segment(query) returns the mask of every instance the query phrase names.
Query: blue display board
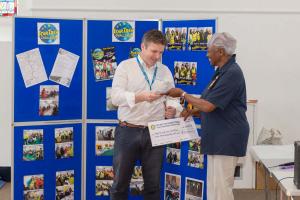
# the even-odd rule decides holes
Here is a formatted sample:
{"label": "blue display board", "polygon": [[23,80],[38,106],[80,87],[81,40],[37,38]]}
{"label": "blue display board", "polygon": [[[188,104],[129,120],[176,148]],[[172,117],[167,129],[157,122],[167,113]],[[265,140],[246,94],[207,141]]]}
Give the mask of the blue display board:
{"label": "blue display board", "polygon": [[[74,200],[81,200],[81,176],[82,170],[81,165],[82,157],[81,152],[82,124],[65,124],[63,125],[51,125],[29,126],[15,127],[14,132],[14,199],[26,199],[24,193],[39,193],[43,192],[44,199],[57,199],[55,195],[59,193],[61,198],[65,194],[61,191],[68,191],[68,189],[62,190],[62,186],[55,187],[58,185],[57,177],[59,177],[58,173],[62,173],[62,176],[70,175],[69,179],[64,179],[63,187],[67,188],[71,187],[74,192]],[[42,181],[44,186],[43,189],[38,189]],[[60,153],[60,149],[62,146],[64,150],[64,154]],[[73,134],[65,131],[72,130]],[[73,150],[69,149],[73,145]],[[73,173],[69,171],[73,169]]]}
{"label": "blue display board", "polygon": [[[87,157],[86,168],[86,199],[109,199],[109,193],[108,189],[105,189],[105,184],[112,184],[112,178],[107,175],[103,175],[97,178],[96,174],[104,171],[103,169],[106,168],[106,172],[112,170],[113,142],[114,144],[114,130],[117,124],[89,123],[87,126],[87,138],[86,153]],[[165,173],[171,173],[179,175],[184,182],[186,177],[198,178],[200,177],[205,180],[206,176],[206,170],[187,166],[188,164],[188,154],[189,150],[188,143],[182,143],[180,150],[180,165],[176,165],[168,163],[167,162],[168,147],[164,153],[164,164],[161,175],[161,187],[162,185],[161,199],[163,199],[165,194],[164,186],[165,182]],[[129,191],[129,199],[141,199],[141,195],[132,195]],[[183,181],[181,187],[181,194],[184,194],[185,189]],[[111,129],[113,134],[109,137],[107,133],[111,131]],[[206,164],[206,160],[203,160],[203,166],[207,165]],[[206,187],[206,183],[204,181],[203,187]],[[102,137],[106,135],[106,138]],[[140,164],[137,162],[137,166]]]}
{"label": "blue display board", "polygon": [[[177,145],[168,145],[165,150],[163,167],[161,175],[161,184],[162,188],[161,195],[162,200],[170,198],[177,199],[197,198],[206,199],[206,156],[200,155],[200,151],[201,145],[195,147],[192,143],[188,142],[179,143],[180,148],[172,148]],[[112,21],[88,21],[87,76],[87,119],[116,119],[116,111],[107,111],[107,87],[111,87],[111,80],[100,80],[95,74],[95,67],[93,61],[92,52],[96,49],[114,48],[117,63],[129,57],[130,47],[138,47],[141,41],[136,39],[137,45],[119,42],[112,42]],[[98,141],[97,134],[101,130],[105,132],[117,124],[91,124],[87,124],[87,144],[86,149],[87,153],[86,190],[86,199],[109,199],[109,194],[108,189],[112,183],[112,177],[104,180],[96,175],[98,173],[109,173],[112,169],[112,155],[101,153],[103,147],[111,145],[109,141]],[[187,84],[177,82],[176,87],[179,87],[191,94],[196,94],[200,95],[210,80],[214,72],[214,68],[210,65],[206,56],[207,52],[205,45],[201,44],[199,48],[190,45],[192,50],[189,49],[189,43],[186,42],[185,47],[177,50],[166,49],[163,56],[163,63],[169,67],[175,78],[175,62],[186,63],[191,64],[196,62],[196,80]],[[216,20],[186,20],[184,21],[163,21],[163,32],[170,28],[176,31],[176,29],[181,30],[184,26],[186,33],[186,40],[189,40],[187,31],[191,29],[205,32],[207,28],[210,32],[210,37],[216,30]],[[177,189],[173,190],[168,189],[171,179],[179,184]],[[169,159],[170,152],[176,152],[177,161],[173,163]],[[142,199],[141,195],[133,196],[129,193],[129,199]],[[200,192],[196,194],[191,187],[197,187]],[[192,157],[199,160],[193,163]],[[139,27],[137,22],[135,23],[137,31]],[[195,123],[200,124],[199,118]],[[198,130],[200,137],[202,130]],[[97,53],[102,51],[97,49]],[[142,37],[142,31],[139,36]]]}
{"label": "blue display board", "polygon": [[[109,186],[106,185],[111,185],[113,181],[113,177],[108,175],[111,170],[112,172],[112,162],[114,138],[114,130],[117,124],[89,123],[87,125],[87,136],[86,153],[87,157],[86,168],[86,199],[109,199]],[[161,174],[161,199],[164,199],[166,190],[165,189],[165,178],[166,174],[170,174],[179,176],[181,180],[180,189],[181,199],[185,199],[186,179],[197,180],[202,183],[203,191],[202,198],[206,200],[206,167],[206,157],[203,157],[202,167],[189,166],[188,158],[193,154],[200,154],[199,150],[192,149],[188,142],[183,142],[180,146],[178,157],[179,161],[179,165],[173,163],[169,163],[168,160],[169,147],[166,148],[164,152],[164,162]],[[129,199],[142,199],[142,195],[133,195],[129,190]],[[109,138],[107,133],[111,131],[113,133]],[[99,174],[104,173],[101,177],[95,174]],[[138,161],[136,166],[140,165]],[[202,132],[198,130],[200,134]],[[106,135],[106,138],[102,137]]]}
{"label": "blue display board", "polygon": [[[56,176],[69,176],[70,170],[74,170],[72,181],[74,185],[73,191],[76,200],[81,198],[81,176],[82,172],[81,165],[82,161],[81,148],[82,124],[72,124],[54,125],[49,123],[53,120],[67,120],[82,119],[82,103],[83,95],[82,80],[83,76],[82,55],[82,49],[86,50],[87,59],[86,88],[86,112],[87,120],[107,119],[112,121],[118,117],[115,109],[110,103],[109,92],[112,82],[113,68],[122,61],[130,57],[130,53],[135,54],[140,46],[142,36],[147,30],[160,28],[158,21],[135,21],[87,20],[87,46],[83,46],[83,36],[84,29],[83,20],[78,20],[15,18],[15,31],[14,102],[14,122],[30,122],[30,126],[19,126],[14,128],[14,199],[22,199],[24,195],[24,184],[26,188],[26,194],[31,192],[29,187],[31,180],[37,178],[37,183],[44,182],[43,194],[45,199],[55,199],[56,193],[61,193],[61,188],[56,188]],[[185,32],[186,44],[178,44],[170,39],[162,59],[163,63],[168,66],[176,79],[176,85],[191,94],[200,94],[209,82],[214,70],[207,59],[205,45],[198,43],[200,47],[189,45],[189,31],[199,31],[199,35],[193,34],[195,41],[202,37],[200,32],[208,30],[215,34],[216,28],[216,20],[185,20],[183,21],[163,21],[163,32],[174,31],[174,39],[177,32]],[[189,159],[192,155],[199,158],[200,148],[188,142],[184,142],[179,145],[168,145],[165,150],[163,168],[161,176],[162,199],[169,198],[178,199],[197,198],[206,199],[206,157],[201,156],[201,166],[192,166],[194,162]],[[111,173],[114,136],[109,132],[118,124],[87,123],[85,148],[86,152],[86,199],[109,199],[108,192],[106,188],[112,182]],[[64,49],[79,56],[78,62],[71,83],[69,87],[47,80],[26,88],[17,55],[38,47],[48,79],[52,70],[60,48]],[[50,86],[55,87],[55,94],[59,98],[57,113],[49,115],[41,115],[39,109],[41,102],[41,88],[46,88]],[[51,24],[59,28],[60,39],[59,44],[38,44],[38,23]],[[73,127],[73,137],[74,156],[60,159],[63,151],[59,153],[57,146],[68,147],[69,144],[58,145],[57,138],[60,129]],[[181,75],[176,74],[175,67],[176,63],[185,67],[184,71],[196,64],[196,70],[190,70],[190,74],[186,72]],[[196,185],[204,190],[200,194],[193,194],[191,187]],[[28,135],[36,140],[36,134],[41,135],[42,128],[43,141],[28,141]],[[177,189],[173,190],[166,189],[172,181],[179,185]],[[105,172],[108,178],[104,179],[98,174]],[[140,199],[143,197],[130,195],[130,199]],[[42,193],[36,187],[32,188],[37,194]],[[46,121],[45,125],[35,125],[40,121]],[[114,66],[107,64],[112,64],[107,58],[114,60]],[[173,157],[171,162],[169,155],[171,151]],[[51,28],[46,34],[53,33]],[[196,120],[196,124],[200,124],[200,120]],[[42,160],[40,152],[43,152]],[[173,158],[176,152],[176,159]],[[176,198],[177,194],[181,198]]]}
{"label": "blue display board", "polygon": [[131,50],[133,50],[140,47],[142,37],[145,32],[152,29],[158,29],[158,21],[137,21],[125,22],[131,24],[132,28],[135,27],[135,38],[133,42],[121,42],[122,38],[117,42],[113,42],[113,27],[118,27],[118,23],[110,20],[105,21],[93,20],[87,20],[87,27],[88,31],[87,36],[87,119],[116,119],[117,115],[116,111],[110,108],[106,102],[110,100],[107,97],[108,90],[107,88],[111,87],[112,82],[109,78],[105,79],[100,76],[105,77],[105,75],[96,75],[95,65],[93,63],[92,52],[99,51],[105,51],[105,47],[106,48],[114,47],[114,52],[117,65],[122,61],[129,58]]}
{"label": "blue display board", "polygon": [[[14,56],[14,122],[39,121],[81,119],[82,117],[82,61],[83,39],[83,20],[42,19],[40,18],[15,18],[14,49],[15,49]],[[39,50],[48,80],[33,85],[26,88],[24,80],[21,72],[20,63],[17,58],[17,55],[36,48]],[[50,75],[60,48],[75,54],[79,57],[73,77],[70,83],[69,87],[64,86],[55,82],[49,80]],[[51,113],[42,114],[40,107],[47,104],[52,110],[52,105],[42,101],[40,97],[40,86],[58,86],[58,101],[56,104],[55,112]],[[39,43],[39,39],[38,35],[42,34],[46,35],[54,32],[57,31],[55,36],[58,36],[59,40],[51,44],[51,37]],[[38,77],[42,75],[36,72],[26,71],[29,78]],[[30,67],[34,67],[36,60],[31,59]],[[50,28],[45,28],[48,24]],[[28,70],[28,62],[26,67]]]}
{"label": "blue display board", "polygon": [[[62,199],[73,195],[76,200],[81,199],[82,149],[82,94],[83,30],[83,20],[28,18],[15,18],[14,29],[14,139],[14,199],[37,199],[43,195],[43,199]],[[68,120],[70,124],[60,122],[58,120]],[[17,122],[27,122],[25,126]],[[78,120],[72,123],[70,120]],[[55,125],[52,120],[56,120]]]}
{"label": "blue display board", "polygon": [[[114,144],[114,130],[117,124],[110,124],[93,123],[87,124],[86,155],[87,155],[86,164],[86,199],[109,199],[108,192],[104,187],[100,189],[102,184],[107,182],[110,183],[112,182],[112,179],[108,177],[106,178],[96,178],[96,172],[98,166],[98,171],[100,171],[99,167],[108,167],[112,168],[113,142]],[[107,133],[112,130],[113,128],[113,135],[108,137]],[[97,184],[98,184],[98,188],[96,189]],[[102,137],[106,135],[106,138]]]}
{"label": "blue display board", "polygon": [[[211,66],[207,57],[207,42],[212,35],[212,34],[216,32],[216,20],[213,19],[209,20],[196,20],[164,21],[162,23],[162,30],[166,35],[168,42],[166,49],[163,56],[163,63],[169,67],[174,77],[175,87],[181,88],[185,91],[190,94],[200,95],[210,81],[211,78],[214,72],[214,68]],[[180,153],[180,165],[172,164],[165,162],[164,165],[163,172],[171,174],[170,177],[180,177],[181,182],[180,185],[180,199],[188,199],[187,194],[192,199],[197,197],[202,199],[206,199],[206,156],[201,158],[203,161],[203,166],[200,168],[189,166],[187,164],[192,162],[187,159],[192,156],[199,156],[199,151],[193,151],[190,146],[190,142],[183,142],[180,146],[180,150],[172,149],[172,151]],[[186,184],[200,184],[203,189],[203,193],[193,194],[192,189]],[[196,67],[196,72],[193,76],[186,73],[186,68],[190,68],[194,63]],[[183,66],[183,75],[174,68],[177,64],[179,68]],[[175,197],[178,191],[174,191],[168,195]],[[164,175],[162,179],[163,186],[166,186]],[[195,118],[196,124],[201,124],[200,120]],[[166,198],[166,194],[163,190],[163,197]],[[191,189],[190,194],[185,190]],[[168,146],[166,151],[171,151]],[[199,130],[199,134],[201,137],[201,130]],[[173,34],[173,38],[169,35]],[[180,39],[180,36],[185,39]],[[194,39],[194,45],[192,42]],[[178,73],[176,76],[176,70]]]}

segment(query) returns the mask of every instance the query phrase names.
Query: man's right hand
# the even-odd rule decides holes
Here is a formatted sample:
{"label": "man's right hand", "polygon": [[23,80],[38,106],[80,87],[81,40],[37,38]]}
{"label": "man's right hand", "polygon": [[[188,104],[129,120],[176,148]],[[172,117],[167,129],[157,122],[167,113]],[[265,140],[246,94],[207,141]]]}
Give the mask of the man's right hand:
{"label": "man's right hand", "polygon": [[150,102],[154,101],[158,99],[164,95],[159,94],[161,93],[148,91],[143,91],[141,92],[136,94],[135,97],[135,102],[137,103],[145,101]]}

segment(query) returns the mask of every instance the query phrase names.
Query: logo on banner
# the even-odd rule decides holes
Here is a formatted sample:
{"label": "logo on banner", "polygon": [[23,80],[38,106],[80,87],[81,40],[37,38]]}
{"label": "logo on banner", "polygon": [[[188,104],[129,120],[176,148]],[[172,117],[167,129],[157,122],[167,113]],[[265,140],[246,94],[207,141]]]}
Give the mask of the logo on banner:
{"label": "logo on banner", "polygon": [[60,35],[59,24],[57,23],[38,23],[38,44],[60,44]]}
{"label": "logo on banner", "polygon": [[150,128],[151,130],[155,130],[156,128],[156,126],[155,125],[151,125]]}
{"label": "logo on banner", "polygon": [[104,56],[104,51],[102,49],[98,48],[96,49],[92,52],[92,54],[93,58],[99,60],[101,60]]}
{"label": "logo on banner", "polygon": [[112,28],[112,41],[115,42],[135,42],[135,24],[134,22],[126,21],[113,21]]}
{"label": "logo on banner", "polygon": [[128,57],[132,58],[138,56],[141,51],[141,49],[139,48],[134,48],[130,50],[130,56]]}

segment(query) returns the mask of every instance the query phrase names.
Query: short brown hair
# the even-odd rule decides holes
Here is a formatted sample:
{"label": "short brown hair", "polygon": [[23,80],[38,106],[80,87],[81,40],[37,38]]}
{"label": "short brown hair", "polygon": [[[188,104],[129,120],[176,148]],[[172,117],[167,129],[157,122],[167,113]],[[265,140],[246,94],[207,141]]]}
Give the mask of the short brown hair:
{"label": "short brown hair", "polygon": [[150,42],[157,44],[161,44],[165,46],[167,43],[166,39],[164,35],[161,31],[153,29],[148,31],[143,35],[142,41],[145,45]]}

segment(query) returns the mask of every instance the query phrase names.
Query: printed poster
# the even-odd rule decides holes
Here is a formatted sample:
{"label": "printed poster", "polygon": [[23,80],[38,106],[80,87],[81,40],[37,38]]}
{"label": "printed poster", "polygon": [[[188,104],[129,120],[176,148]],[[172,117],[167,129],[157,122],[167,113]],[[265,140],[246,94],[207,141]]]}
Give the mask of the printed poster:
{"label": "printed poster", "polygon": [[35,49],[30,50],[16,55],[17,59],[25,85],[26,88],[38,84],[47,80],[48,80],[45,68],[42,59],[41,54],[39,48],[35,48]]}
{"label": "printed poster", "polygon": [[56,45],[60,44],[60,30],[59,23],[37,23],[37,29],[38,37],[37,35],[39,45]]}
{"label": "printed poster", "polygon": [[165,35],[167,42],[166,49],[169,50],[185,50],[186,46],[187,34],[187,28],[185,27],[166,27],[165,30]]}
{"label": "printed poster", "polygon": [[38,174],[36,175],[30,175],[24,176],[24,180],[23,184],[24,186],[23,199],[26,200],[39,199],[43,199],[44,197],[44,175],[42,174]]}
{"label": "printed poster", "polygon": [[190,27],[188,30],[188,49],[192,51],[203,50],[207,50],[207,45],[209,41],[212,37],[212,32],[213,28],[211,27]]}
{"label": "printed poster", "polygon": [[59,109],[59,86],[57,85],[40,85],[39,102],[39,116],[54,116],[58,115]]}
{"label": "printed poster", "polygon": [[115,47],[106,47],[104,48],[97,48],[92,50],[91,52],[95,79],[96,81],[109,80],[113,79],[117,65],[115,51]]}
{"label": "printed poster", "polygon": [[50,77],[49,79],[59,84],[69,87],[71,83],[79,58],[79,56],[61,48],[60,48],[57,55],[54,65],[51,72]]}
{"label": "printed poster", "polygon": [[60,171],[56,172],[56,199],[59,200],[74,200],[74,170],[69,170],[67,171]]}
{"label": "printed poster", "polygon": [[112,42],[135,42],[135,22],[133,21],[113,21],[112,24]]}
{"label": "printed poster", "polygon": [[96,192],[96,196],[109,196],[110,190],[111,187],[113,182],[114,174],[112,166],[96,166]]}

